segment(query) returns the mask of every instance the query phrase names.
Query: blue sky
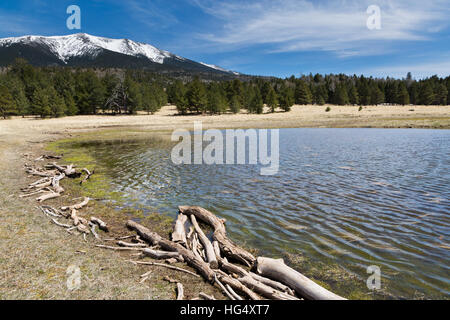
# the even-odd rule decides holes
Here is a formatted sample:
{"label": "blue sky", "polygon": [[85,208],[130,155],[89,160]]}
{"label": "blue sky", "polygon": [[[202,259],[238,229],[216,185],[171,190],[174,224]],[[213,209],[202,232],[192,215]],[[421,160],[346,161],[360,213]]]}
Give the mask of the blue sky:
{"label": "blue sky", "polygon": [[[450,1],[446,0],[419,1],[415,0],[338,0],[334,1],[322,0],[216,0],[85,0],[81,1],[49,0],[3,0],[0,4],[0,37],[28,35],[63,35],[80,32],[112,38],[126,38],[151,44],[157,47],[194,60],[216,65],[243,73],[284,77],[312,73],[339,73],[381,76],[404,77],[409,70],[416,79],[437,74],[444,77],[450,74]],[[66,26],[66,8],[74,3],[81,8],[81,30],[68,30]],[[370,5],[377,5],[381,10],[381,29],[369,30],[365,24],[370,15],[366,11]]]}

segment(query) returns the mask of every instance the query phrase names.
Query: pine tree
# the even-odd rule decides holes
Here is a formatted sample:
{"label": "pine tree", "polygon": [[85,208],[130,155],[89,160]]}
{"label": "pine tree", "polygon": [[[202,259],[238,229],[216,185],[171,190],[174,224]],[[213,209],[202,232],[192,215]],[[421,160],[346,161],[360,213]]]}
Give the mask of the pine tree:
{"label": "pine tree", "polygon": [[360,101],[359,96],[357,89],[354,85],[352,85],[349,91],[348,97],[349,99],[349,103],[353,105],[359,105]]}
{"label": "pine tree", "polygon": [[312,96],[311,91],[304,81],[300,80],[299,82],[298,80],[295,90],[295,103],[303,105],[311,104],[312,102]]}
{"label": "pine tree", "polygon": [[182,114],[186,114],[188,109],[188,105],[187,92],[184,84],[179,80],[176,80],[173,86],[173,102],[176,106],[179,113]]}
{"label": "pine tree", "polygon": [[47,89],[39,88],[37,89],[36,89],[33,95],[32,104],[32,114],[41,116],[42,118],[51,115],[52,111],[49,105],[49,98]]}
{"label": "pine tree", "polygon": [[208,97],[207,110],[212,114],[220,114],[226,111],[227,106],[227,102],[225,97],[222,93],[217,85],[218,84],[212,84],[208,91]]}
{"label": "pine tree", "polygon": [[410,103],[410,99],[409,94],[407,90],[406,85],[405,83],[401,82],[399,85],[398,89],[398,93],[395,101],[394,102],[401,105],[409,105]]}
{"label": "pine tree", "polygon": [[241,105],[239,97],[236,95],[234,95],[231,99],[230,108],[231,112],[235,114],[239,113],[240,109],[241,109]]}
{"label": "pine tree", "polygon": [[251,113],[262,114],[263,112],[263,108],[264,106],[262,98],[260,91],[258,87],[255,87],[254,90],[253,98],[252,99],[249,108],[249,112]]}
{"label": "pine tree", "polygon": [[419,96],[418,101],[419,99],[419,104],[424,105],[430,105],[433,103],[434,99],[434,93],[432,88],[430,84],[426,82],[421,86],[419,93]]}
{"label": "pine tree", "polygon": [[294,104],[295,99],[294,98],[294,91],[289,87],[283,84],[283,85],[280,90],[279,97],[279,104],[281,109],[286,112],[290,111],[292,107]]}
{"label": "pine tree", "polygon": [[349,104],[349,99],[346,88],[345,89],[344,85],[338,85],[335,92],[334,103],[336,103],[338,105],[345,105]]}
{"label": "pine tree", "polygon": [[434,104],[439,105],[446,105],[447,103],[447,98],[448,92],[446,86],[443,84],[438,84],[436,90],[435,99]]}
{"label": "pine tree", "polygon": [[276,111],[275,110],[278,106],[278,98],[276,93],[272,86],[270,86],[270,88],[267,94],[266,102],[272,113]]}
{"label": "pine tree", "polygon": [[9,116],[17,113],[16,103],[15,102],[8,88],[4,85],[0,85],[0,116],[4,118],[5,119]]}
{"label": "pine tree", "polygon": [[206,92],[205,85],[198,79],[200,78],[196,78],[190,83],[189,88],[187,94],[189,106],[191,108],[196,112],[199,113],[205,111],[206,106],[208,102],[207,94]]}

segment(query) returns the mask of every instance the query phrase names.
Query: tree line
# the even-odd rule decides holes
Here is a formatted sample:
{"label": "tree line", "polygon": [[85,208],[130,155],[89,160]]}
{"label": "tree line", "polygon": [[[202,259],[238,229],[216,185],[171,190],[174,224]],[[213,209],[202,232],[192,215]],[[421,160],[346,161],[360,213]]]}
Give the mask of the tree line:
{"label": "tree line", "polygon": [[405,105],[450,105],[450,77],[442,78],[435,76],[417,81],[408,73],[405,79],[377,78],[352,75],[305,75],[298,78],[292,76],[287,79],[259,77],[221,81],[196,78],[176,78],[141,70],[106,70],[63,68],[40,68],[31,66],[24,60],[19,59],[0,75],[0,116],[5,118],[12,115],[50,117],[104,113],[121,114],[133,114],[139,111],[154,113],[168,103],[175,105],[180,114],[202,113],[219,114],[228,112],[237,113],[244,109],[249,113],[262,114],[266,105],[269,112],[282,111],[288,112],[294,104],[305,105],[314,104],[353,105],[357,106],[386,104]]}

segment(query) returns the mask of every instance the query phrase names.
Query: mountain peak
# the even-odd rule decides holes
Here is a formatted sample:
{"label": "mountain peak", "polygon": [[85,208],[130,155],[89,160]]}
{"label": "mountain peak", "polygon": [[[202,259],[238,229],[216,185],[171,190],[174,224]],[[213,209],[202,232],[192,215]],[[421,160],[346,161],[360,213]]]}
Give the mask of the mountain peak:
{"label": "mountain peak", "polygon": [[[8,57],[7,63],[11,63],[11,56],[28,58],[32,62],[38,60],[40,65],[45,65],[45,60],[50,65],[58,64],[63,65],[72,65],[76,59],[76,65],[81,66],[85,65],[96,66],[96,60],[99,66],[110,66],[126,68],[131,67],[148,67],[159,70],[167,69],[170,65],[171,69],[188,70],[204,72],[225,73],[232,75],[238,74],[219,67],[203,63],[198,63],[173,54],[167,51],[161,50],[149,44],[138,42],[128,39],[115,39],[96,36],[85,33],[77,33],[73,34],[58,36],[49,36],[29,35],[18,37],[13,37],[0,39],[0,64],[5,64],[2,54]],[[165,67],[158,67],[152,64],[167,66]],[[39,59],[35,58],[39,55]]]}

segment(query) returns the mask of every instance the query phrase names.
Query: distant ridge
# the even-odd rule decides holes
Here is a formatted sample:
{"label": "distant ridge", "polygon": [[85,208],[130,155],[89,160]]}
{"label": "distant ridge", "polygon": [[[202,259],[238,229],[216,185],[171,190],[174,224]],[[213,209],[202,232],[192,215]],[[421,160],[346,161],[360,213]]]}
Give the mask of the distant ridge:
{"label": "distant ridge", "polygon": [[213,73],[227,75],[239,75],[239,73],[227,70],[217,66],[196,62],[157,48],[149,44],[134,41],[127,39],[113,39],[94,36],[84,33],[79,33],[65,36],[31,36],[13,37],[0,39],[0,66],[8,66],[17,58],[23,58],[35,66],[60,66],[83,67],[116,68],[141,68],[153,71],[168,72]]}

